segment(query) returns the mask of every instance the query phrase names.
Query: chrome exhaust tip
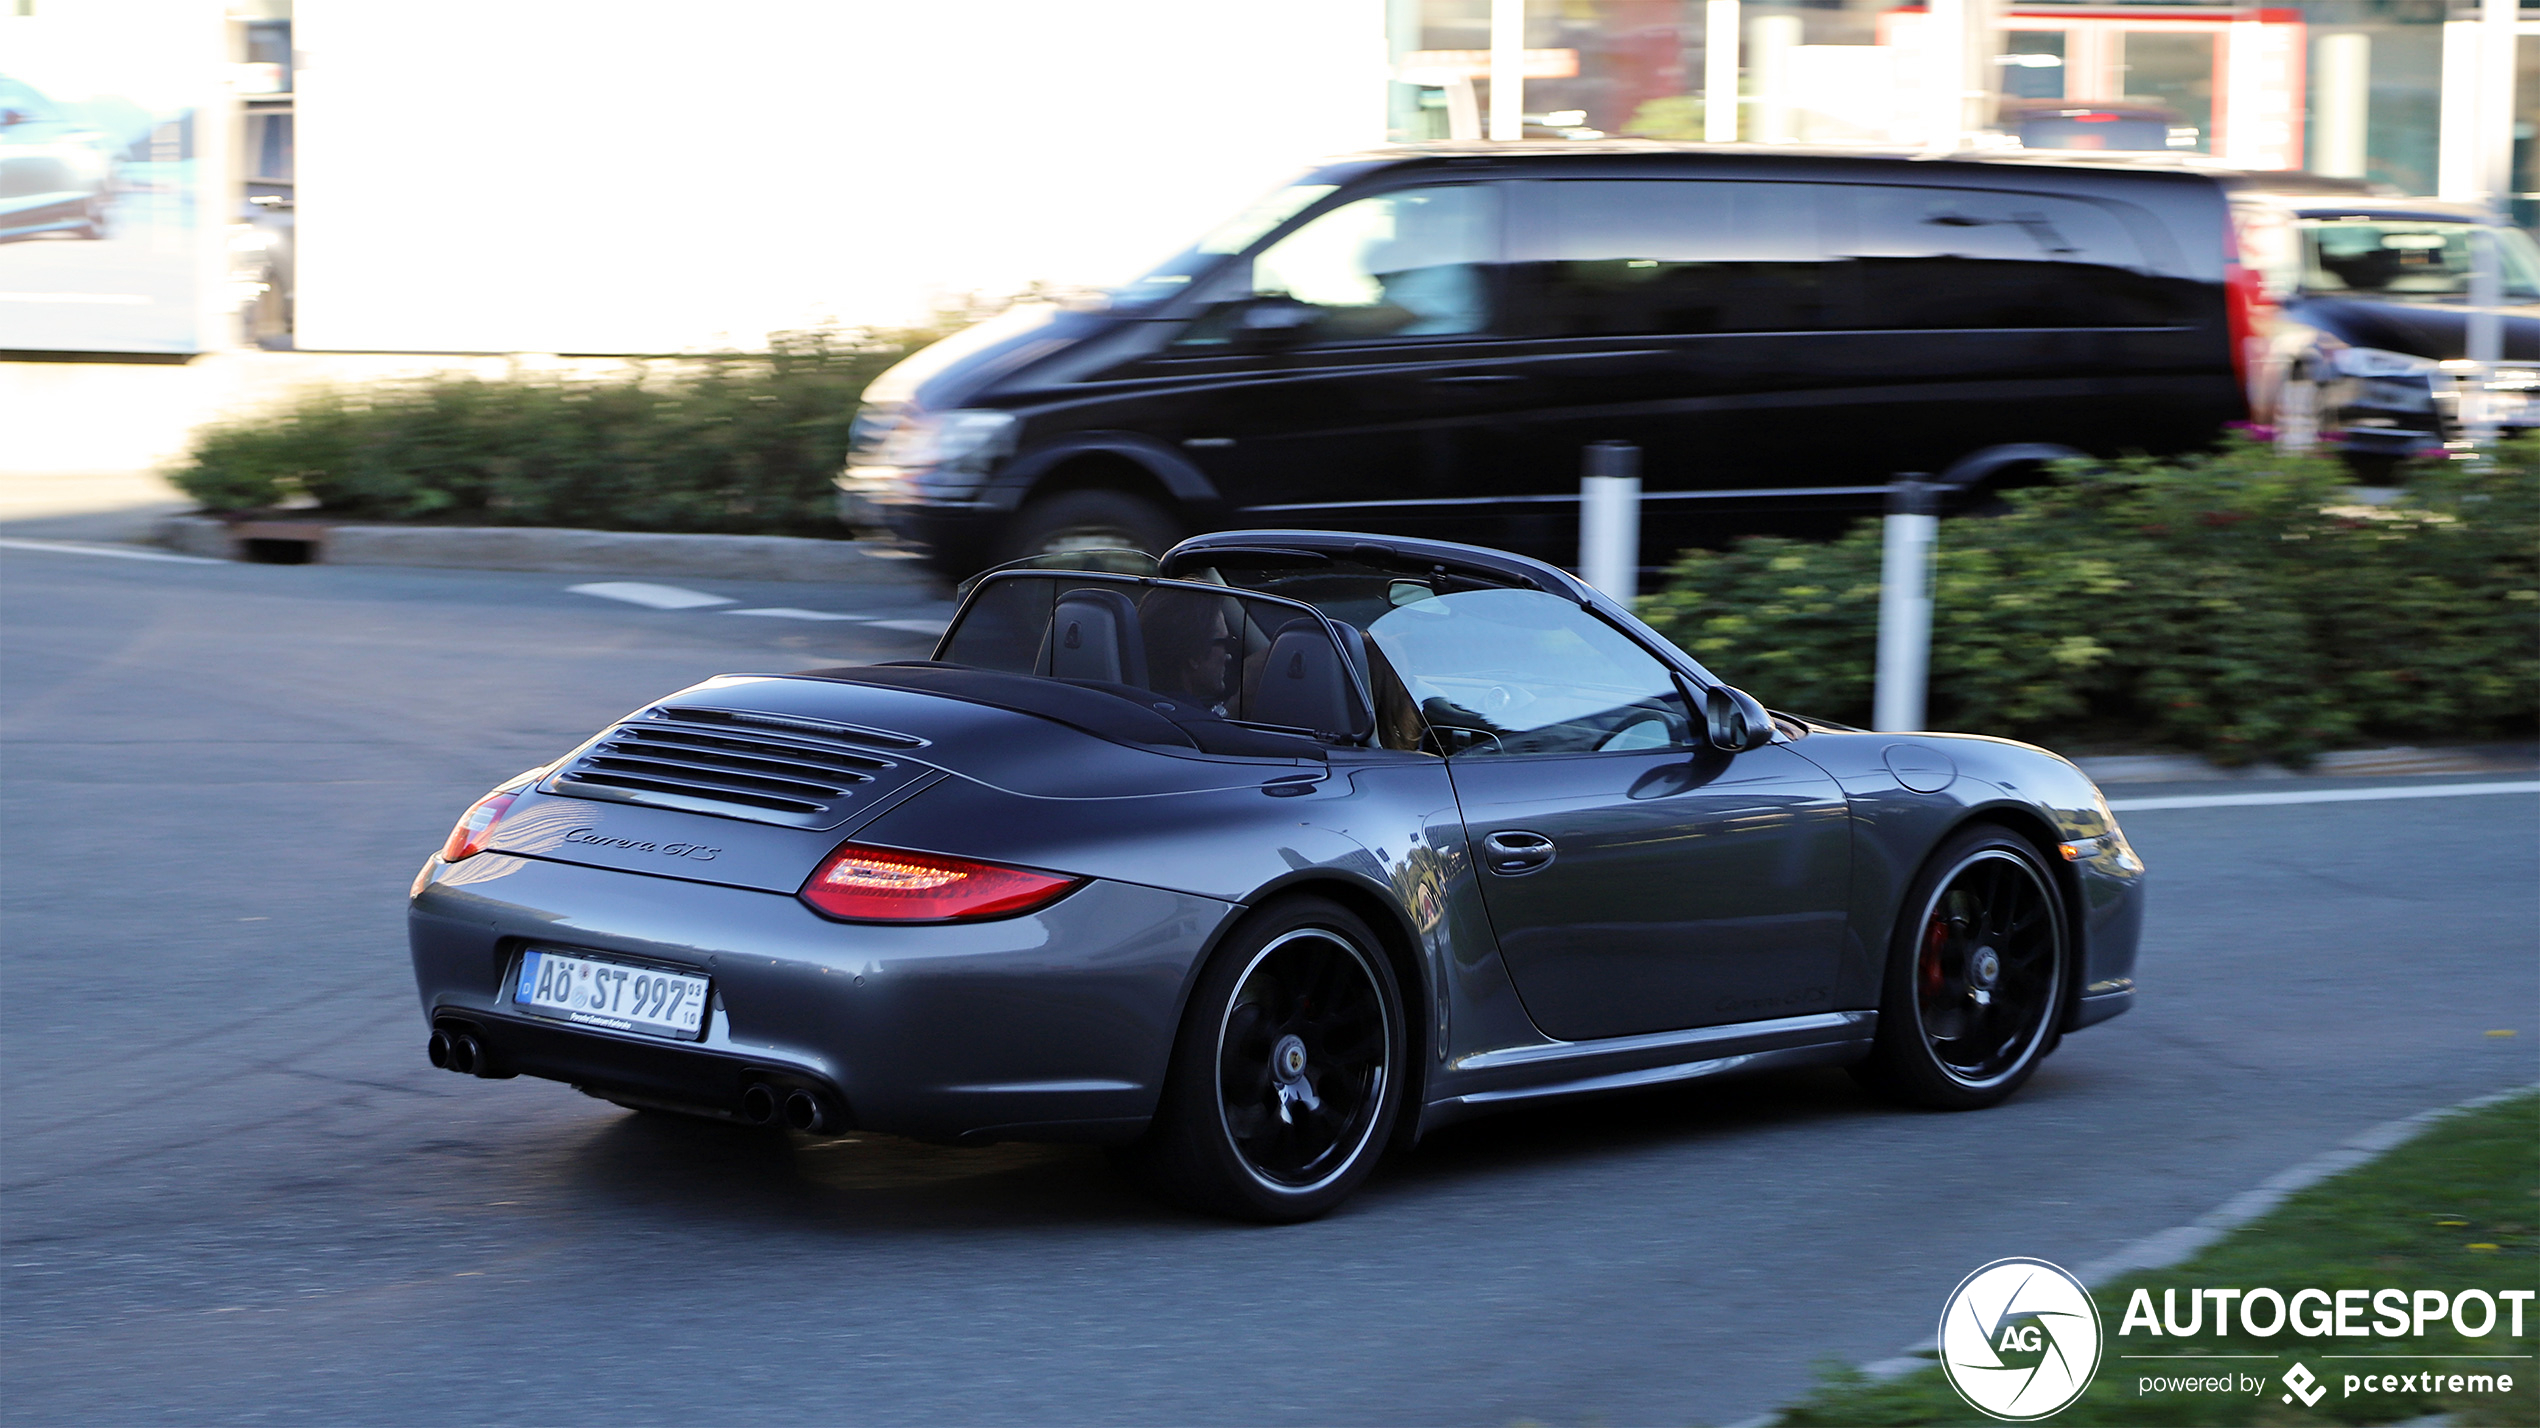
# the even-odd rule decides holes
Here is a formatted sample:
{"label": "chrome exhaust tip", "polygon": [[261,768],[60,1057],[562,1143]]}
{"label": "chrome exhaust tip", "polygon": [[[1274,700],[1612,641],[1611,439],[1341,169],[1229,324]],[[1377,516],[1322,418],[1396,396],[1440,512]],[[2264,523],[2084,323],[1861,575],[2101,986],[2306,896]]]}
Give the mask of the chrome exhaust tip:
{"label": "chrome exhaust tip", "polygon": [[807,1090],[795,1089],[785,1099],[783,1109],[785,1123],[790,1129],[801,1132],[817,1132],[828,1122],[824,1108],[819,1098]]}
{"label": "chrome exhaust tip", "polygon": [[746,1122],[754,1126],[766,1126],[775,1123],[780,1112],[780,1102],[776,1091],[764,1082],[750,1084],[744,1091],[741,1098],[741,1115]]}

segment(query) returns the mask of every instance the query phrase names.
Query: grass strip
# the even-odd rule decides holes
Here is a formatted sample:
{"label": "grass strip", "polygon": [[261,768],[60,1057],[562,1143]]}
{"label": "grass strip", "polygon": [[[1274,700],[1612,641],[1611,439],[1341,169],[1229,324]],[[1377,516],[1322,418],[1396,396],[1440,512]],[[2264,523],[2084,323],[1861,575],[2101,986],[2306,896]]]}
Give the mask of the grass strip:
{"label": "grass strip", "polygon": [[[2376,1160],[2315,1184],[2178,1266],[2130,1275],[2092,1290],[2105,1328],[2103,1358],[2083,1397],[2048,1422],[2076,1425],[2394,1424],[2441,1413],[2463,1428],[2540,1424],[2540,1359],[2442,1362],[2356,1359],[2352,1355],[2540,1354],[2540,1302],[2528,1303],[2519,1340],[2502,1312],[2491,1334],[2471,1340],[2442,1325],[2417,1338],[2304,1338],[2287,1331],[2263,1339],[2238,1332],[2216,1333],[2209,1314],[2201,1336],[2151,1338],[2117,1335],[2135,1288],[2148,1287],[2156,1309],[2164,1289],[2273,1286],[2289,1298],[2297,1289],[2502,1290],[2540,1286],[2540,1092],[2440,1120]],[[1782,1428],[1988,1423],[1950,1387],[1937,1365],[1878,1383],[1849,1366],[1830,1366],[1810,1396],[1780,1416]],[[2266,1373],[2262,1395],[2139,1392],[2145,1370],[2178,1370],[2180,1361],[2135,1361],[2120,1354],[2270,1355],[2218,1365]],[[2346,1373],[2436,1370],[2511,1374],[2511,1393],[2457,1394],[2441,1391],[2343,1393]],[[2283,1402],[2281,1377],[2296,1361],[2306,1364],[2329,1388],[2314,1406]]]}

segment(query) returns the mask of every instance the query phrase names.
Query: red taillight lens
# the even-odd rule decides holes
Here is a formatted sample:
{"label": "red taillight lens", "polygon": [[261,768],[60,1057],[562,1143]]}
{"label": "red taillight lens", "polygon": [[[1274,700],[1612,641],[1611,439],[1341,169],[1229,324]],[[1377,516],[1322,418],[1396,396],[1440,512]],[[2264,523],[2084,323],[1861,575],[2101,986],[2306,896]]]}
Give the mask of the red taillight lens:
{"label": "red taillight lens", "polygon": [[472,806],[453,828],[441,851],[443,862],[455,862],[479,852],[490,839],[501,818],[518,797],[517,792],[497,792],[488,795]]}
{"label": "red taillight lens", "polygon": [[970,921],[1017,914],[1051,903],[1080,885],[1084,880],[936,855],[847,844],[831,852],[798,894],[814,908],[830,916],[861,921],[906,922]]}

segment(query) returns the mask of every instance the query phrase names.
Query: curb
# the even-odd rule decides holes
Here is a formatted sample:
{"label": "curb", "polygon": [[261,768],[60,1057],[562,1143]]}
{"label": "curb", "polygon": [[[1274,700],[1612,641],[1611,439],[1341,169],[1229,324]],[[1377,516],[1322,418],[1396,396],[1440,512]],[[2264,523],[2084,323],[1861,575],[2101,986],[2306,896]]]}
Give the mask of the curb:
{"label": "curb", "polygon": [[[2182,1262],[2239,1227],[2262,1216],[2298,1192],[2335,1175],[2370,1162],[2406,1143],[2434,1122],[2540,1090],[2540,1084],[2513,1087],[2375,1125],[2237,1195],[2196,1220],[2146,1236],[2072,1272],[2075,1277],[2091,1288],[2131,1272],[2160,1269]],[[1925,1338],[1896,1356],[1857,1365],[1858,1370],[1872,1381],[1886,1381],[1935,1364],[1936,1341]],[[1782,1409],[1736,1423],[1729,1428],[1772,1428],[1781,1421]]]}
{"label": "curb", "polygon": [[452,527],[342,524],[313,521],[225,521],[215,517],[190,515],[168,518],[158,529],[160,544],[190,555],[229,560],[530,571],[567,574],[616,574],[902,586],[932,589],[942,584],[933,571],[911,553],[864,542],[773,536],[625,532],[535,527]]}

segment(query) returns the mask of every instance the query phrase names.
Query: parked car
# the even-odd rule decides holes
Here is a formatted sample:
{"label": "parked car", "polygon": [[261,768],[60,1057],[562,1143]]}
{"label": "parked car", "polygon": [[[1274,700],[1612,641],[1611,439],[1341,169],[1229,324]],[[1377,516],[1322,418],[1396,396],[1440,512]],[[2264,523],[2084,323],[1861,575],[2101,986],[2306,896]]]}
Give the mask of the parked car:
{"label": "parked car", "polygon": [[62,113],[40,90],[0,74],[0,240],[60,231],[91,240],[106,237],[111,213],[113,168],[108,137]]}
{"label": "parked car", "polygon": [[[2476,208],[2420,198],[2248,192],[2237,197],[2242,243],[2281,313],[2266,340],[2257,384],[2261,411],[2287,446],[2334,445],[2370,480],[2387,480],[2397,462],[2414,455],[2441,454],[2446,443],[2463,439],[2463,400],[2487,402],[2491,418],[2510,433],[2540,427],[2540,250],[2522,229],[2494,226]],[[2503,365],[2492,373],[2476,372],[2467,361],[2472,242],[2482,234],[2498,245]]]}
{"label": "parked car", "polygon": [[972,586],[931,660],[715,678],[654,702],[471,806],[412,884],[410,947],[434,1064],[473,1075],[550,1077],[624,1106],[830,1134],[860,1129],[959,1143],[1061,1139],[1105,1144],[1172,1197],[1242,1218],[1294,1221],[1331,1209],[1391,1145],[1484,1111],[1756,1068],[1846,1065],[1879,1095],[1934,1109],[1977,1110],[2011,1096],[2062,1037],[2130,1006],[2145,873],[2090,779],[2046,750],[1978,736],[1875,734],[1768,712],[1594,590],[1552,566],[1474,547],[1356,534],[1245,530],[1197,538],[1139,566],[1070,553],[991,573]]}
{"label": "parked car", "polygon": [[2226,284],[2233,240],[2223,180],[2178,164],[2057,154],[1934,160],[1620,141],[1398,149],[1333,162],[1274,194],[1093,310],[1022,308],[918,352],[869,387],[842,493],[850,521],[889,525],[957,572],[1033,551],[1111,544],[1159,551],[1186,532],[1257,523],[1358,528],[1491,544],[1557,560],[1573,555],[1582,448],[1617,440],[1642,449],[1645,559],[1770,523],[1871,509],[1898,472],[1937,473],[1968,494],[2059,456],[2191,450],[2247,411],[2235,363],[2255,292]]}
{"label": "parked car", "polygon": [[2175,110],[2154,103],[2081,101],[2058,99],[2005,99],[2000,107],[2003,126],[2028,150],[2115,151],[2160,152],[2193,147],[2199,137]]}

